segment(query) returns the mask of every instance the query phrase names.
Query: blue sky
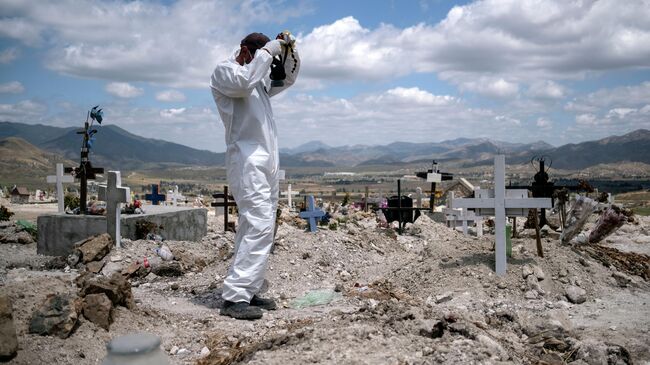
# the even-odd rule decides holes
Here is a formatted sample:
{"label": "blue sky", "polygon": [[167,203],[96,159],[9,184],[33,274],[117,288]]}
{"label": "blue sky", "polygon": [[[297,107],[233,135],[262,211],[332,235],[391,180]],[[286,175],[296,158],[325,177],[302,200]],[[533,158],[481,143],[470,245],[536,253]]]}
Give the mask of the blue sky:
{"label": "blue sky", "polygon": [[0,0],[0,120],[61,126],[80,126],[88,109],[98,103],[105,108],[106,121],[134,133],[219,152],[224,150],[224,131],[207,84],[214,64],[228,57],[243,36],[256,30],[271,36],[287,28],[295,34],[303,65],[296,85],[273,100],[281,147],[293,147],[310,140],[320,140],[331,145],[390,143],[394,141],[428,142],[463,137],[483,137],[514,142],[546,141],[555,145],[590,140],[650,127],[650,13],[650,0],[552,1],[491,0],[454,2],[437,0],[403,1],[223,1],[219,0],[139,1],[62,0],[54,2]]}

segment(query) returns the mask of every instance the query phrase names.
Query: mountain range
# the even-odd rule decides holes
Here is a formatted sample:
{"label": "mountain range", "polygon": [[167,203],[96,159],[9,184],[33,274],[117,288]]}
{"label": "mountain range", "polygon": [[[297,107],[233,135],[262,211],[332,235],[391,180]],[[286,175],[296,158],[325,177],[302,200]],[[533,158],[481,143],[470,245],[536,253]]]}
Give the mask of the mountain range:
{"label": "mountain range", "polygon": [[[639,162],[650,164],[650,130],[640,129],[621,136],[613,136],[598,140],[555,147],[543,141],[531,143],[512,143],[481,138],[461,138],[439,142],[424,143],[396,142],[382,146],[356,145],[352,146],[332,147],[318,141],[311,141],[294,148],[285,148],[280,150],[281,167],[359,167],[379,165],[405,166],[416,163],[429,162],[433,159],[457,163],[467,167],[492,164],[492,156],[501,153],[507,154],[508,163],[528,163],[534,156],[545,155],[553,159],[553,167],[565,169],[580,169],[604,163]],[[171,142],[138,136],[114,125],[101,126],[93,146],[91,158],[95,166],[117,169],[143,169],[168,165],[213,166],[223,166],[225,154],[196,149]],[[77,133],[78,128],[67,128],[7,122],[0,122],[0,140],[13,137],[12,144],[16,157],[23,153],[20,148],[27,148],[25,144],[17,143],[16,138],[21,139],[46,153],[59,155],[62,159],[78,161],[81,138]]]}

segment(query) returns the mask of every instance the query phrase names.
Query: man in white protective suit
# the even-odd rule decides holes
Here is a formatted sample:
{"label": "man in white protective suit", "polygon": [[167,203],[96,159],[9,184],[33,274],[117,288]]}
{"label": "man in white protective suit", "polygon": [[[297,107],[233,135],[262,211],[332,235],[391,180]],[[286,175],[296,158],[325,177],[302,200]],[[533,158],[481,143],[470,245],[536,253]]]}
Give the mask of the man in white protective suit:
{"label": "man in white protective suit", "polygon": [[274,41],[260,33],[252,33],[242,40],[239,48],[226,60],[217,65],[211,78],[211,90],[225,128],[227,180],[239,212],[238,226],[236,235],[234,260],[224,281],[222,297],[224,301],[220,314],[239,319],[257,319],[262,317],[262,309],[271,310],[276,309],[275,301],[257,296],[263,284],[268,260],[272,246],[279,189],[278,173],[279,169],[279,157],[276,126],[273,117],[270,98],[293,84],[298,74],[300,61],[296,49],[292,47],[293,57],[289,56],[284,65],[286,76],[283,86],[272,86],[269,74],[274,57],[285,56],[287,43],[280,35]]}

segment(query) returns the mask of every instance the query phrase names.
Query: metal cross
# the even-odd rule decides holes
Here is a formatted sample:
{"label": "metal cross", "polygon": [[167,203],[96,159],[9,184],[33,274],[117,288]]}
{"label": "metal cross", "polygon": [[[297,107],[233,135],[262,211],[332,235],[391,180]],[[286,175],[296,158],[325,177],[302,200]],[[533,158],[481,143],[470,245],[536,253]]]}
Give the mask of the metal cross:
{"label": "metal cross", "polygon": [[223,199],[223,202],[212,202],[210,206],[215,207],[215,215],[218,215],[218,211],[217,207],[223,207],[224,211],[224,232],[230,230],[234,232],[235,231],[234,227],[229,227],[228,221],[229,207],[236,207],[237,205],[234,200],[233,196],[228,194],[228,186],[224,186],[224,193],[216,193],[211,196],[215,199]]}
{"label": "metal cross", "polygon": [[145,195],[145,199],[152,202],[153,205],[159,205],[160,202],[164,202],[166,200],[166,196],[163,194],[159,194],[159,185],[157,184],[153,184],[151,185],[152,193],[148,194]]}

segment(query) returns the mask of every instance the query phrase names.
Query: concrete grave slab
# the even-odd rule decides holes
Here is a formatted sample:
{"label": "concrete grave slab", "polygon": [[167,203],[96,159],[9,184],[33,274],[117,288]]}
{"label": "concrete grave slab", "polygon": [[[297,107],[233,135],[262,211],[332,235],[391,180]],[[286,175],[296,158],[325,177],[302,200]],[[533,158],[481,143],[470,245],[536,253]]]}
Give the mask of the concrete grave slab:
{"label": "concrete grave slab", "polygon": [[[207,209],[201,208],[160,206],[149,205],[144,207],[146,214],[121,215],[120,221],[121,225],[121,237],[136,240],[136,223],[140,221],[148,221],[163,227],[162,234],[167,240],[192,241],[200,241],[207,233]],[[39,235],[37,250],[38,254],[57,256],[68,256],[72,251],[74,243],[89,237],[107,232],[106,216],[80,215],[71,215],[51,214],[39,216],[37,220]]]}

